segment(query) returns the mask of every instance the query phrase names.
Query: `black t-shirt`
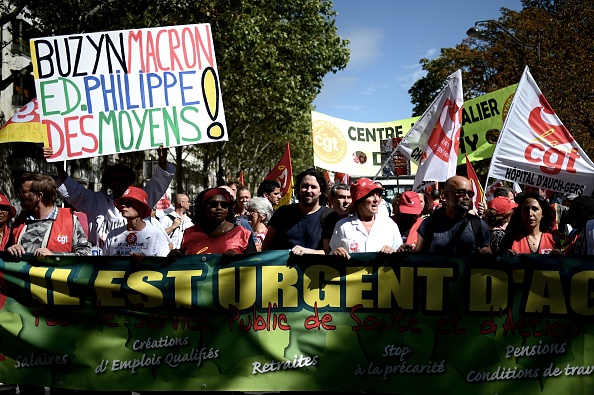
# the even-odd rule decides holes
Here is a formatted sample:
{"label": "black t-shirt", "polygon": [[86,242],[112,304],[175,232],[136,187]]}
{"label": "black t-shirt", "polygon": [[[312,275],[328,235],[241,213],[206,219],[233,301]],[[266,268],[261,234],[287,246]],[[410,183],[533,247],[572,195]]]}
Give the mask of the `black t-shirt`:
{"label": "black t-shirt", "polygon": [[276,236],[269,246],[269,249],[273,250],[290,249],[297,245],[307,248],[321,250],[323,246],[322,240],[326,239],[330,239],[336,223],[339,219],[339,215],[331,209],[327,207],[322,207],[315,212],[308,215],[302,215],[299,209],[299,204],[283,205],[277,209],[268,224],[268,226],[276,229]]}
{"label": "black t-shirt", "polygon": [[[445,215],[445,209],[439,209],[422,221],[417,233],[426,241],[431,240],[431,244],[425,246],[425,251],[436,252],[447,252],[468,253],[475,252],[477,248],[488,246],[490,243],[490,231],[488,226],[481,218],[479,222],[481,229],[475,229],[480,235],[482,232],[482,240],[475,240],[475,231],[472,226],[471,221],[457,220],[452,220]],[[461,226],[465,227],[459,237],[452,246],[450,242],[454,237]],[[468,213],[469,219],[472,214]]]}

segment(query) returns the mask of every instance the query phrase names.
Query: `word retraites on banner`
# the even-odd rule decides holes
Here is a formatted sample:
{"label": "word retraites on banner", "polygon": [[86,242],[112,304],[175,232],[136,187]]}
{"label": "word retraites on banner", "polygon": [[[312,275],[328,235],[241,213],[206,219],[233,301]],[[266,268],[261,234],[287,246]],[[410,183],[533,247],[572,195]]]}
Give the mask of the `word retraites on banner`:
{"label": "word retraites on banner", "polygon": [[502,256],[411,254],[388,257],[372,253],[356,254],[356,261],[339,265],[330,257],[318,256],[312,261],[290,261],[288,251],[270,251],[221,265],[221,255],[186,256],[171,263],[164,258],[149,258],[145,266],[133,268],[123,257],[64,257],[41,261],[29,255],[18,262],[0,260],[0,354],[0,381],[84,389],[168,390],[200,387],[211,390],[365,390],[371,387],[380,392],[408,394],[433,393],[444,388],[459,394],[492,393],[551,393],[570,384],[580,393],[590,386],[594,370],[588,339],[594,334],[589,289],[594,276],[586,258],[538,255]]}
{"label": "word retraites on banner", "polygon": [[149,149],[162,145],[173,146],[228,140],[210,24],[189,25],[40,38],[31,41],[32,54],[41,121],[48,128],[48,140],[55,154],[49,160],[62,160]]}

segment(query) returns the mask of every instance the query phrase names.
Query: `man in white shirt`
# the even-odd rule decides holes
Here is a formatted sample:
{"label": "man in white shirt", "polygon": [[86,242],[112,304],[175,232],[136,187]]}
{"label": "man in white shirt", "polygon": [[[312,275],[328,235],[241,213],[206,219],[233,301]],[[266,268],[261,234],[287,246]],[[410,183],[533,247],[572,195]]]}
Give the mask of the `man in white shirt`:
{"label": "man in white shirt", "polygon": [[185,230],[194,225],[188,214],[190,207],[190,200],[188,196],[184,194],[177,194],[175,198],[175,210],[172,212],[161,217],[160,222],[171,240],[174,249],[179,249],[182,241]]}

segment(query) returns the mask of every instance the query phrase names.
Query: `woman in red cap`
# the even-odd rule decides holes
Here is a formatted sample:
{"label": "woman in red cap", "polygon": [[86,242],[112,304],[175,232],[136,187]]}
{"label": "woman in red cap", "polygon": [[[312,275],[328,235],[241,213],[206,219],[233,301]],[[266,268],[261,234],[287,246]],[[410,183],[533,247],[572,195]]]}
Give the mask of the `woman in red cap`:
{"label": "woman in red cap", "polygon": [[250,230],[235,224],[234,215],[231,205],[232,199],[229,193],[224,188],[211,188],[203,191],[196,197],[194,204],[196,212],[194,220],[195,225],[187,229],[184,234],[180,249],[181,253],[188,255],[193,254],[220,254],[231,255],[256,252],[256,247]]}
{"label": "woman in red cap", "polygon": [[10,201],[9,201],[4,194],[0,194],[0,251],[4,251],[7,244],[9,240],[10,232],[7,222],[16,215],[16,211],[15,207],[11,205]]}
{"label": "woman in red cap", "polygon": [[419,193],[412,191],[404,191],[397,200],[397,204],[393,205],[394,213],[391,218],[397,224],[403,240],[406,244],[416,245],[418,240],[418,235],[417,230],[424,218],[422,215],[425,205],[420,198],[423,193]]}
{"label": "woman in red cap", "polygon": [[159,256],[163,257],[167,256],[170,251],[170,240],[168,236],[162,228],[145,221],[143,219],[151,216],[151,209],[148,205],[148,197],[146,192],[142,189],[130,186],[119,198],[115,199],[114,204],[128,223],[124,226],[111,230],[107,235],[103,250],[103,255],[120,256],[134,256],[138,257],[149,256]]}
{"label": "woman in red cap", "polygon": [[383,189],[368,178],[360,178],[351,184],[350,188],[353,202],[349,207],[349,211],[355,214],[337,221],[330,243],[331,250],[330,254],[340,256],[346,259],[350,259],[350,253],[363,252],[372,252],[393,253],[402,243],[402,238],[398,227],[390,217],[378,214],[379,207],[381,202]]}

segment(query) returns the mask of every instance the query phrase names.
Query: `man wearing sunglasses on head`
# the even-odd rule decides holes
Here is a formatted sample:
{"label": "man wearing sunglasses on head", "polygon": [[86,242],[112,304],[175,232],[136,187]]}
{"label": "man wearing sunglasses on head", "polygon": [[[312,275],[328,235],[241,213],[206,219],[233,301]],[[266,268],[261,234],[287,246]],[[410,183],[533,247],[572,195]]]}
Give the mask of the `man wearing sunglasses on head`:
{"label": "man wearing sunglasses on head", "polygon": [[473,208],[472,198],[474,194],[471,183],[467,178],[460,176],[453,176],[446,181],[444,191],[445,202],[444,207],[438,209],[422,222],[418,230],[418,241],[416,246],[408,244],[401,246],[398,251],[413,251],[469,253],[473,252],[484,253],[490,253],[490,233],[488,225],[480,218],[469,211]]}

